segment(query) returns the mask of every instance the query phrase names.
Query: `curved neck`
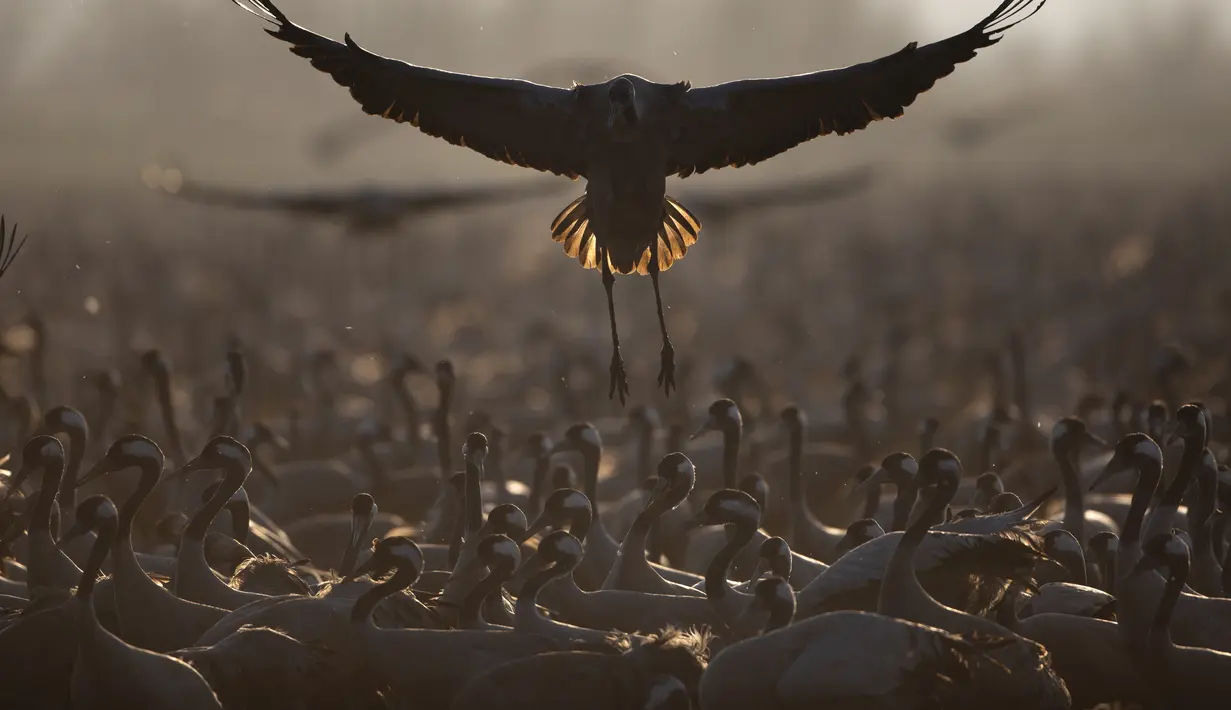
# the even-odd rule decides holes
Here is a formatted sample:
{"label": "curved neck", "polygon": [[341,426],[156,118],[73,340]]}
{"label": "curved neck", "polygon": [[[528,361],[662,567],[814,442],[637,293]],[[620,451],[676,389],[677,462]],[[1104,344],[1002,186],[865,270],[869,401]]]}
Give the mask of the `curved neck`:
{"label": "curved neck", "polygon": [[468,460],[466,463],[464,507],[465,533],[467,537],[474,534],[483,526],[481,481],[484,473],[482,464]]}
{"label": "curved neck", "polygon": [[82,573],[78,587],[75,594],[78,599],[88,599],[92,593],[103,563],[117,537],[117,522],[113,519],[101,519],[98,524],[96,530],[97,537],[91,549]]}
{"label": "curved neck", "polygon": [[238,500],[228,500],[224,506],[230,515],[232,527],[231,538],[244,545],[249,537],[250,525],[250,505],[246,497]]}
{"label": "curved neck", "polygon": [[790,431],[788,447],[789,483],[789,494],[792,501],[802,502],[805,496],[802,469],[802,454],[803,444],[802,427],[792,426]]}
{"label": "curved neck", "polygon": [[519,616],[526,615],[541,618],[537,603],[539,592],[552,581],[570,574],[575,566],[570,566],[557,562],[531,575],[522,586],[516,602],[516,611]]}
{"label": "curved neck", "polygon": [[738,465],[738,459],[742,434],[741,427],[735,426],[722,429],[723,440],[722,457],[722,468],[724,488],[731,489],[737,489]]}
{"label": "curved neck", "polygon": [[225,471],[224,478],[208,502],[195,513],[185,530],[183,540],[202,542],[210,526],[215,518],[227,504],[231,497],[242,485],[247,476],[247,471],[233,467]]}
{"label": "curved neck", "polygon": [[1083,492],[1077,467],[1075,454],[1067,449],[1058,458],[1058,462],[1062,476],[1065,496],[1064,528],[1069,532],[1080,542],[1084,542],[1084,518],[1085,514]]}
{"label": "curved neck", "polygon": [[938,603],[922,588],[915,573],[914,562],[916,551],[930,527],[929,521],[941,515],[955,493],[956,485],[948,484],[937,488],[926,509],[904,532],[887,566],[880,585],[877,611],[883,614],[905,618],[905,607],[916,601],[934,604]]}
{"label": "curved neck", "polygon": [[1157,650],[1173,645],[1170,633],[1170,622],[1175,608],[1185,584],[1185,575],[1177,575],[1173,574],[1169,577],[1158,606],[1150,631],[1150,644],[1152,649]]}
{"label": "curved neck", "polygon": [[936,486],[932,492],[926,505],[920,515],[906,530],[899,548],[908,543],[918,545],[922,540],[934,521],[943,520],[946,507],[951,502],[956,490],[956,485],[950,482]]}
{"label": "curved neck", "polygon": [[140,477],[134,490],[123,503],[119,513],[117,537],[117,542],[126,542],[131,540],[131,531],[133,523],[143,503],[155,488],[162,474],[163,460],[153,459],[144,459],[138,466]]}
{"label": "curved neck", "polygon": [[497,563],[482,580],[473,586],[464,599],[459,615],[459,626],[472,628],[479,625],[484,621],[481,612],[484,601],[493,594],[498,594],[503,584],[511,575],[512,570],[502,563]]}
{"label": "curved neck", "polygon": [[352,519],[352,538],[345,551],[339,569],[339,574],[343,577],[351,576],[357,563],[358,556],[364,544],[368,538],[373,521],[373,517],[368,517],[360,526],[356,527]]}
{"label": "curved neck", "polygon": [[[31,516],[28,526],[29,531],[51,531],[51,514],[61,479],[64,473],[64,459],[48,458],[44,464],[41,486]],[[72,514],[73,510],[67,513]]]}
{"label": "curved neck", "polygon": [[179,430],[176,420],[171,391],[170,378],[169,373],[157,373],[154,378],[158,403],[162,420],[167,434],[171,449],[176,461],[181,463],[187,459],[184,454]]}
{"label": "curved neck", "polygon": [[443,384],[439,386],[440,400],[434,419],[434,429],[437,441],[437,449],[440,468],[439,473],[442,480],[447,480],[452,473],[452,456],[451,435],[449,418],[452,396],[452,385]]}
{"label": "curved neck", "polygon": [[407,439],[413,455],[417,454],[420,438],[420,424],[421,420],[417,404],[407,385],[404,377],[398,377],[393,380],[392,384],[395,396],[402,409],[406,419],[407,431]]}
{"label": "curved neck", "polygon": [[795,609],[793,605],[780,604],[775,606],[771,609],[769,617],[762,633],[768,633],[785,627],[791,624],[795,614]]}
{"label": "curved neck", "polygon": [[453,508],[455,513],[452,522],[452,528],[448,540],[448,569],[454,570],[460,557],[461,550],[466,533],[466,520],[464,495],[459,495],[454,492],[452,498],[454,503]]}
{"label": "curved neck", "polygon": [[879,506],[882,487],[880,483],[874,483],[869,485],[865,497],[864,509],[862,516],[865,519],[875,519]]}
{"label": "curved neck", "polygon": [[542,504],[545,486],[550,467],[550,456],[539,456],[535,458],[535,462],[531,485],[530,505],[527,514],[532,517],[537,517],[542,511]]}
{"label": "curved neck", "polygon": [[918,487],[912,478],[896,486],[896,492],[893,507],[893,518],[891,527],[893,532],[905,530],[908,524],[911,512],[918,496]]}
{"label": "curved neck", "polygon": [[1148,457],[1142,457],[1142,461],[1139,465],[1138,481],[1132,496],[1129,510],[1126,516],[1120,539],[1120,550],[1123,551],[1127,544],[1133,544],[1139,542],[1141,538],[1143,520],[1147,509],[1157,488],[1161,474],[1161,464]]}
{"label": "curved neck", "polygon": [[1100,556],[1099,571],[1103,581],[1103,589],[1110,594],[1114,594],[1117,586],[1118,565],[1117,564],[1117,555],[1106,553]]}
{"label": "curved neck", "polygon": [[57,499],[62,510],[67,511],[75,511],[77,503],[76,486],[88,442],[87,437],[78,432],[68,432],[69,443],[68,458],[65,472],[61,479]]}
{"label": "curved neck", "polygon": [[583,454],[584,478],[584,492],[590,501],[592,518],[598,518],[600,505],[597,493],[599,470],[602,454],[601,449],[584,449]]}
{"label": "curved neck", "polygon": [[390,578],[377,584],[359,597],[352,606],[351,619],[352,623],[361,624],[371,624],[371,615],[376,606],[385,598],[410,587],[418,577],[418,571],[412,568],[398,568]]}
{"label": "curved neck", "polygon": [[593,518],[592,514],[588,515],[583,512],[575,516],[570,520],[567,532],[580,542],[584,543],[589,533],[592,523]]}
{"label": "curved neck", "polygon": [[643,424],[638,431],[638,440],[637,455],[638,469],[640,473],[640,480],[645,480],[653,474],[654,470],[652,459],[654,432],[654,428],[648,424]]}
{"label": "curved neck", "polygon": [[489,477],[494,482],[497,492],[498,497],[497,502],[501,502],[507,494],[507,490],[506,486],[507,482],[503,466],[503,455],[502,444],[497,442],[492,442],[491,448],[484,469],[485,476]]}
{"label": "curved neck", "polygon": [[756,532],[758,521],[743,519],[734,524],[727,526],[728,534],[726,543],[714,557],[707,569],[705,577],[705,589],[707,598],[713,602],[721,601],[731,590],[727,576],[730,566],[738,554],[752,539]]}
{"label": "curved neck", "polygon": [[1201,465],[1201,460],[1203,452],[1203,437],[1185,437],[1180,463],[1175,476],[1166,489],[1157,506],[1158,511],[1169,511],[1173,514],[1177,510],[1183,499],[1189,486]]}

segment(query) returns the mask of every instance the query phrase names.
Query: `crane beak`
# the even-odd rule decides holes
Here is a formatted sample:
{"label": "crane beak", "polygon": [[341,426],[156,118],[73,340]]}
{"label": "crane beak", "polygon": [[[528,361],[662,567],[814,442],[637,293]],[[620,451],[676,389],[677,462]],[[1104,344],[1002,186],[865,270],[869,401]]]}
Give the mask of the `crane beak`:
{"label": "crane beak", "polygon": [[711,525],[708,514],[703,509],[702,511],[686,520],[682,529],[686,532],[689,532],[698,528]]}
{"label": "crane beak", "polygon": [[848,500],[854,498],[861,493],[865,491],[870,487],[881,483],[888,478],[888,474],[883,467],[877,467],[866,479],[857,482],[850,490],[847,495]]}
{"label": "crane beak", "polygon": [[[360,577],[366,574],[372,574],[378,571],[381,564],[377,559],[377,555],[373,554],[356,567],[351,573],[345,577],[343,581],[351,581]],[[374,539],[373,544],[377,543]]]}
{"label": "crane beak", "polygon": [[720,430],[718,423],[713,415],[710,415],[708,419],[690,436],[689,440],[691,441],[699,438],[707,433]]}
{"label": "crane beak", "polygon": [[98,462],[82,476],[78,480],[75,485],[76,488],[80,488],[90,482],[114,471],[114,469],[106,457]]}
{"label": "crane beak", "polygon": [[60,538],[56,543],[57,547],[61,548],[73,540],[85,535],[89,531],[90,527],[77,520]]}
{"label": "crane beak", "polygon": [[1108,442],[1095,434],[1087,431],[1084,438],[1086,443],[1105,451],[1111,449],[1112,445]]}
{"label": "crane beak", "polygon": [[181,467],[176,473],[181,476],[186,476],[196,471],[205,470],[213,468],[205,462],[199,457],[197,457],[190,460]]}
{"label": "crane beak", "polygon": [[1095,489],[1113,476],[1131,468],[1131,464],[1127,462],[1119,455],[1115,455],[1112,459],[1108,461],[1103,470],[1091,484],[1089,490],[1093,491]]}

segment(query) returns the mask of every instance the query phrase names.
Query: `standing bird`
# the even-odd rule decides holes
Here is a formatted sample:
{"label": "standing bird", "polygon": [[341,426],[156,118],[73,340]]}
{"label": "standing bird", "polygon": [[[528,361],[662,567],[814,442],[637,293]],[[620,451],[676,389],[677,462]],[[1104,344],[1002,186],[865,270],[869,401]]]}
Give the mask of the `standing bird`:
{"label": "standing bird", "polygon": [[244,9],[274,23],[269,32],[348,90],[366,113],[417,126],[423,132],[503,162],[587,180],[586,192],[563,209],[552,223],[552,237],[586,268],[600,270],[607,298],[613,345],[609,394],[625,403],[629,388],[619,345],[612,291],[615,273],[649,275],[653,282],[662,341],[659,384],[668,394],[675,385],[674,351],[665,326],[658,278],[696,242],[701,224],[685,207],[666,194],[666,178],[761,162],[820,135],[853,133],[882,118],[898,118],[917,97],[983,48],[996,44],[1002,33],[1037,12],[1047,0],[1003,0],[995,11],[968,31],[923,47],[913,42],[894,55],[844,68],[780,78],[743,80],[694,89],[687,81],[664,85],[626,73],[603,83],[557,88],[520,80],[474,76],[418,66],[369,53],[347,37],[340,43],[295,25],[269,0],[231,0]]}

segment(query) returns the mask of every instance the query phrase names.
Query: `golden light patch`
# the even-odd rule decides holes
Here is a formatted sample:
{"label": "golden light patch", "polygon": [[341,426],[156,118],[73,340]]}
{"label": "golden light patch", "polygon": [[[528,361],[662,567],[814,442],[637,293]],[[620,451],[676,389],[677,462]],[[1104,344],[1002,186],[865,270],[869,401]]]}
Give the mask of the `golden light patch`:
{"label": "golden light patch", "polygon": [[415,127],[419,127],[419,119],[420,115],[417,110],[415,114],[410,120],[411,125]]}
{"label": "golden light patch", "polygon": [[865,101],[861,101],[864,107],[868,112],[870,116],[873,121],[878,121],[883,119],[884,117],[875,110]]}
{"label": "golden light patch", "polygon": [[380,115],[384,118],[389,118],[393,109],[396,107],[396,100],[389,105],[389,107]]}

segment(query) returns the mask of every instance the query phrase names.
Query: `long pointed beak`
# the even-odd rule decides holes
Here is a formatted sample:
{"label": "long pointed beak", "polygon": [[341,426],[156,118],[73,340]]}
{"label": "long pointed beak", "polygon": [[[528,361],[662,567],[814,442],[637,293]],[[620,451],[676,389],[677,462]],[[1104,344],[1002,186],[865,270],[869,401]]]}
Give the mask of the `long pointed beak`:
{"label": "long pointed beak", "polygon": [[1187,427],[1180,423],[1168,436],[1165,443],[1166,446],[1171,446],[1180,441],[1187,435]]}
{"label": "long pointed beak", "polygon": [[60,538],[56,543],[57,547],[62,547],[73,540],[82,536],[89,532],[89,526],[85,525],[80,522],[75,522]]}
{"label": "long pointed beak", "polygon": [[690,441],[695,440],[709,432],[718,430],[717,423],[712,416],[705,421],[706,422],[691,435],[689,439]]}
{"label": "long pointed beak", "polygon": [[176,475],[185,476],[195,471],[206,470],[211,467],[207,465],[198,457],[187,461],[176,473]]}
{"label": "long pointed beak", "polygon": [[848,500],[854,498],[861,493],[867,490],[870,486],[881,483],[888,478],[888,474],[883,467],[876,467],[878,468],[862,481],[858,481],[850,490],[847,495]]}
{"label": "long pointed beak", "polygon": [[79,488],[90,482],[107,474],[113,471],[105,457],[99,461],[77,480],[74,488]]}
{"label": "long pointed beak", "polygon": [[1105,466],[1103,470],[1095,479],[1091,484],[1089,490],[1093,491],[1104,482],[1129,467],[1117,457],[1113,457]]}
{"label": "long pointed beak", "polygon": [[575,450],[573,446],[567,441],[560,441],[553,445],[550,451],[549,455],[555,455],[570,452]]}
{"label": "long pointed beak", "polygon": [[550,522],[545,514],[541,513],[526,529],[522,539],[517,541],[519,544],[531,538],[549,526]]}
{"label": "long pointed beak", "polygon": [[769,566],[765,559],[761,557],[758,557],[753,573],[749,580],[748,585],[749,589],[753,588],[756,584],[769,570]]}
{"label": "long pointed beak", "polygon": [[1142,557],[1131,570],[1129,576],[1132,577],[1136,576],[1142,573],[1156,569],[1161,566],[1147,557]]}
{"label": "long pointed beak", "polygon": [[350,581],[366,574],[370,574],[378,569],[379,565],[375,554],[373,554],[356,567],[350,574],[344,577],[344,581]]}
{"label": "long pointed beak", "polygon": [[16,473],[9,476],[7,480],[7,489],[4,496],[0,501],[0,504],[7,503],[11,496],[15,494],[23,483],[29,478],[30,472],[24,464]]}
{"label": "long pointed beak", "polygon": [[708,518],[704,510],[687,519],[684,524],[683,531],[688,532],[701,527],[705,527],[710,525]]}
{"label": "long pointed beak", "polygon": [[1085,435],[1085,442],[1089,444],[1097,447],[1103,450],[1109,450],[1113,448],[1111,444],[1102,438],[1095,434],[1087,431]]}

